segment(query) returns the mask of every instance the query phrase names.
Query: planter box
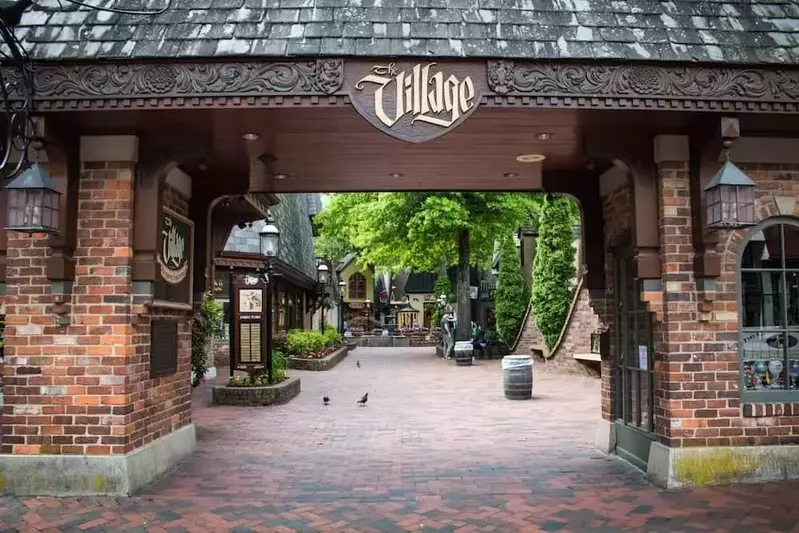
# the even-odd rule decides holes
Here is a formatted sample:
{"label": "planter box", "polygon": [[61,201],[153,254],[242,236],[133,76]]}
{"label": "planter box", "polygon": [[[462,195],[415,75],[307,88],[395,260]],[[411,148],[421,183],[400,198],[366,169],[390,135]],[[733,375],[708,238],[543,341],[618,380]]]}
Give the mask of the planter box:
{"label": "planter box", "polygon": [[392,339],[394,347],[410,347],[410,337],[404,336],[393,336]]}
{"label": "planter box", "polygon": [[257,387],[241,387],[213,386],[213,405],[258,406],[274,405],[287,403],[298,395],[301,389],[300,379],[296,377],[291,377],[276,385]]}
{"label": "planter box", "polygon": [[288,364],[289,368],[294,369],[314,371],[323,371],[331,369],[343,360],[348,355],[349,347],[346,345],[341,347],[322,359],[314,359],[296,358],[292,357],[288,358]]}

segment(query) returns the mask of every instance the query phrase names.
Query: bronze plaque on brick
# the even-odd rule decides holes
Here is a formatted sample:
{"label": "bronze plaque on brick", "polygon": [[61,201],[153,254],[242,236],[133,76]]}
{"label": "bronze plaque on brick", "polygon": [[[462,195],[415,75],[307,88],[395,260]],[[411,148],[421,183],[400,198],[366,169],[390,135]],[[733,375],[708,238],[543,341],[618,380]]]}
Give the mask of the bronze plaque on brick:
{"label": "bronze plaque on brick", "polygon": [[177,370],[178,359],[177,350],[177,345],[178,325],[176,320],[168,319],[157,319],[151,321],[150,358],[150,377],[153,378],[174,374]]}

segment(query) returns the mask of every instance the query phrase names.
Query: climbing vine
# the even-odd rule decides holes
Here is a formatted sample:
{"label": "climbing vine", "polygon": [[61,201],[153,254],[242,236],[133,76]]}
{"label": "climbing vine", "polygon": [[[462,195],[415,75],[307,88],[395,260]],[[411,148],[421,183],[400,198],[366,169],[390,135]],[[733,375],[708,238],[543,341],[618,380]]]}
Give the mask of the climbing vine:
{"label": "climbing vine", "polygon": [[221,333],[221,320],[223,313],[222,306],[207,293],[204,297],[199,309],[193,318],[192,326],[191,364],[193,375],[193,387],[197,386],[204,381],[204,377],[207,372],[207,351],[214,336]]}

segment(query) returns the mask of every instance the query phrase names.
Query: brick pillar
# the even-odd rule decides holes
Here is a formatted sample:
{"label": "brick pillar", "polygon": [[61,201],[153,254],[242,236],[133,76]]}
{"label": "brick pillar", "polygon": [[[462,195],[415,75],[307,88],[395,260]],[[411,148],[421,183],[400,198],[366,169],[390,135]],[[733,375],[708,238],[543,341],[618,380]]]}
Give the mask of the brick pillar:
{"label": "brick pillar", "polygon": [[81,171],[79,183],[75,279],[72,294],[66,296],[68,325],[58,325],[51,308],[54,301],[45,269],[50,250],[44,236],[9,233],[7,297],[5,428],[0,459],[0,480],[10,492],[20,494],[127,494],[154,477],[153,467],[162,459],[171,464],[171,451],[160,457],[130,454],[143,445],[142,433],[164,434],[151,431],[146,409],[152,404],[146,394],[152,383],[139,378],[148,367],[148,354],[136,346],[142,343],[132,308],[132,285],[131,281],[134,183],[137,148],[135,137],[90,137],[81,139]]}
{"label": "brick pillar", "polygon": [[713,373],[705,374],[709,370],[696,353],[702,351],[700,324],[697,319],[696,287],[693,264],[694,256],[688,159],[688,138],[681,136],[660,136],[655,138],[655,158],[658,180],[660,252],[662,271],[660,296],[646,295],[654,314],[655,378],[654,404],[655,412],[655,432],[658,441],[670,448],[700,443],[696,438],[706,438],[714,431],[707,428],[707,417],[717,416],[716,406],[705,401],[712,395]]}

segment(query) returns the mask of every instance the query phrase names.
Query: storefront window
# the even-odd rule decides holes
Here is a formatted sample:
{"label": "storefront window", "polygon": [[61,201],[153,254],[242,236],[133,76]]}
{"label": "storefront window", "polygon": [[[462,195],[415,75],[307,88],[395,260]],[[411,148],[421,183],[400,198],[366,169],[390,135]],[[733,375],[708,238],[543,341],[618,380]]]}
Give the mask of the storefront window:
{"label": "storefront window", "polygon": [[350,276],[349,281],[349,289],[348,287],[349,298],[353,300],[362,300],[366,299],[366,281],[365,277],[362,273],[358,272]]}
{"label": "storefront window", "polygon": [[739,283],[741,310],[740,348],[743,398],[748,401],[785,401],[788,396],[791,401],[799,400],[799,223],[791,219],[778,219],[754,228],[747,241],[742,255]]}

